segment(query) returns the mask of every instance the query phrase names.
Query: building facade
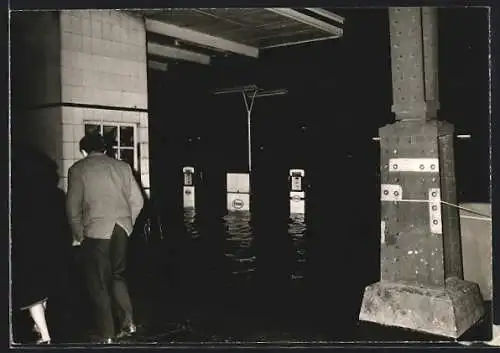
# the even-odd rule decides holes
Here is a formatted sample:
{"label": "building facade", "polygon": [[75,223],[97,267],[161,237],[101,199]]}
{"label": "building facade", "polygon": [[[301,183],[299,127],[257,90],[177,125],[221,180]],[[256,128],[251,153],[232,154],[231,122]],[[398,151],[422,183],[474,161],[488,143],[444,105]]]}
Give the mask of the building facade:
{"label": "building facade", "polygon": [[140,173],[143,187],[149,192],[149,155],[146,33],[143,19],[120,11],[112,10],[65,10],[59,11],[16,12],[12,16],[11,38],[12,42],[12,93],[12,134],[14,143],[30,144],[42,151],[58,164],[61,189],[67,190],[67,171],[74,162],[81,158],[78,143],[85,133],[98,129],[110,142],[117,157],[130,163]]}

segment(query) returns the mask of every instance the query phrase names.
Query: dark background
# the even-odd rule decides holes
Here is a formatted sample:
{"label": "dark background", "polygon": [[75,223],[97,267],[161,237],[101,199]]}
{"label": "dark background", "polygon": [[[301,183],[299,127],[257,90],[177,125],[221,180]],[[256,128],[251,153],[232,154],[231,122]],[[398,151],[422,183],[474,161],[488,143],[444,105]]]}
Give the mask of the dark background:
{"label": "dark background", "polygon": [[[259,59],[236,57],[220,58],[209,67],[185,63],[169,64],[168,72],[150,71],[148,79],[149,95],[151,175],[152,193],[171,235],[182,218],[182,166],[193,165],[200,173],[197,190],[199,210],[207,221],[225,213],[225,172],[247,171],[246,114],[241,95],[212,96],[213,89],[254,83],[266,89],[287,88],[289,95],[257,99],[253,113],[253,137],[252,216],[265,221],[263,237],[277,240],[265,243],[277,260],[286,252],[276,234],[284,232],[288,213],[288,169],[305,168],[308,183],[307,204],[310,268],[309,274],[321,283],[317,293],[324,305],[333,299],[338,302],[332,308],[347,307],[346,312],[355,320],[364,286],[379,280],[379,190],[378,175],[379,145],[371,140],[382,126],[395,120],[390,110],[392,97],[387,9],[342,9],[337,12],[347,17],[342,38],[298,47],[275,49],[262,52]],[[441,107],[439,118],[455,124],[458,133],[471,134],[473,139],[456,143],[457,181],[460,202],[489,202],[488,45],[487,11],[483,9],[448,8],[439,11],[439,86]],[[323,305],[321,309],[329,323],[332,315],[342,322],[340,314]],[[189,253],[190,249],[185,250],[177,259]]]}
{"label": "dark background", "polygon": [[[276,221],[285,217],[288,210],[288,169],[304,168],[310,187],[307,198],[308,222],[321,249],[329,248],[338,265],[322,270],[324,277],[337,278],[345,268],[360,268],[359,275],[374,281],[378,280],[378,238],[374,235],[379,226],[378,175],[379,152],[377,143],[371,140],[383,125],[393,122],[388,13],[385,9],[344,9],[337,11],[347,18],[342,39],[264,51],[258,60],[240,57],[220,58],[210,66],[181,63],[169,64],[167,72],[149,71],[149,93],[151,176],[152,187],[166,220],[178,218],[181,211],[182,166],[192,165],[203,174],[198,194],[198,205],[209,203],[211,212],[225,213],[225,172],[247,171],[246,113],[243,98],[238,94],[212,96],[213,89],[256,84],[266,89],[287,88],[289,95],[256,99],[252,117],[253,151],[253,213],[271,213]],[[441,107],[438,118],[454,123],[458,134],[472,134],[471,140],[456,140],[457,185],[460,202],[489,202],[488,32],[486,8],[447,8],[439,10],[439,85]]]}

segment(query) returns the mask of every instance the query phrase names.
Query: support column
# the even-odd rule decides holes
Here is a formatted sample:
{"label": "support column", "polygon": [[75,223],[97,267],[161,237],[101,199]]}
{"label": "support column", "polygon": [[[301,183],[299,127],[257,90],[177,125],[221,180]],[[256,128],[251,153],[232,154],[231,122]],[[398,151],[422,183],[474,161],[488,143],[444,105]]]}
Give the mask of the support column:
{"label": "support column", "polygon": [[454,128],[452,124],[437,120],[439,105],[437,67],[437,13],[435,8],[408,7],[389,9],[393,88],[393,110],[397,122],[380,128],[381,170],[381,281],[366,287],[360,314],[360,320],[444,336],[458,338],[484,315],[484,308],[478,284],[463,281],[463,275],[459,216],[456,193],[453,143],[454,139]]}

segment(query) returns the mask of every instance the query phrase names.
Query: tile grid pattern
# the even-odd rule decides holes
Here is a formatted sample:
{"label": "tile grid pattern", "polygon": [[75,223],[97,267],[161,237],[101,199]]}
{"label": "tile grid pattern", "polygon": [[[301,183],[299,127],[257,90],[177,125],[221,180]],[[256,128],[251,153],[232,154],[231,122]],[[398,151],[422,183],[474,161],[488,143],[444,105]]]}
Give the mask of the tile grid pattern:
{"label": "tile grid pattern", "polygon": [[65,10],[60,12],[62,102],[117,107],[116,110],[62,106],[62,157],[60,162],[61,188],[67,189],[67,172],[70,166],[81,157],[78,144],[84,133],[84,125],[86,121],[119,122],[137,124],[137,141],[140,145],[140,153],[139,166],[144,187],[149,189],[149,169],[148,114],[144,112],[118,110],[122,108],[147,109],[147,66],[145,29],[142,20],[116,10]]}

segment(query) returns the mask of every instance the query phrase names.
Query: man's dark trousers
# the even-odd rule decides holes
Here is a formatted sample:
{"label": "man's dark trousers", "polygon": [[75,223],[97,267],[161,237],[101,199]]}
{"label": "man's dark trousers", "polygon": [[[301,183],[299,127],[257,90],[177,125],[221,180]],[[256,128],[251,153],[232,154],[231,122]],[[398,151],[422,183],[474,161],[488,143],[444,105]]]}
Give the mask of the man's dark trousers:
{"label": "man's dark trousers", "polygon": [[110,239],[100,239],[86,238],[82,243],[83,264],[86,282],[94,309],[94,316],[96,320],[100,335],[104,338],[111,338],[115,337],[115,332],[113,314],[113,308],[116,308],[118,321],[121,326],[120,329],[124,328],[133,323],[132,306],[124,276],[124,272],[126,268],[126,260],[128,237],[123,228],[116,224]]}

